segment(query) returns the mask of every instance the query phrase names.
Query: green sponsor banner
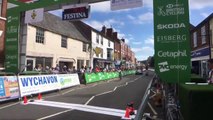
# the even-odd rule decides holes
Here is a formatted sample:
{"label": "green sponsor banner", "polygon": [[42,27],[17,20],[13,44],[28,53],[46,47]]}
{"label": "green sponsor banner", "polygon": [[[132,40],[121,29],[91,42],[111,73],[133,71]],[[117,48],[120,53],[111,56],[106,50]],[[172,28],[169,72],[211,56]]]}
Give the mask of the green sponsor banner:
{"label": "green sponsor banner", "polygon": [[[85,77],[86,83],[91,83],[100,81],[107,80],[115,78],[118,78],[119,77],[119,73],[117,72],[101,72],[97,73],[85,73]],[[126,75],[133,74],[135,73],[134,69],[133,71],[123,71],[122,73],[123,75],[122,76]]]}
{"label": "green sponsor banner", "polygon": [[189,15],[188,0],[154,0],[154,37],[155,47],[154,45],[155,51],[155,70],[161,79],[167,82],[172,83],[183,83],[190,80],[190,47],[189,24]]}
{"label": "green sponsor banner", "polygon": [[20,19],[20,13],[15,11],[8,11],[7,23],[6,32],[5,49],[5,68],[7,72],[11,72],[16,73],[18,70],[18,52],[19,51],[18,46],[19,29]]}

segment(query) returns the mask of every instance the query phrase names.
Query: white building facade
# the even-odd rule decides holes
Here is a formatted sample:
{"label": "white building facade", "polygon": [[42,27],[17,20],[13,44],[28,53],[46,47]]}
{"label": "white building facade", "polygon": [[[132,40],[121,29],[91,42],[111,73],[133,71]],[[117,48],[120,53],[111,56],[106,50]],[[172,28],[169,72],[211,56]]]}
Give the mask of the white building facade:
{"label": "white building facade", "polygon": [[114,63],[114,42],[113,42],[108,38],[99,32],[95,31],[92,30],[91,33],[92,34],[91,37],[91,48],[92,46],[91,54],[92,58],[91,59],[91,66],[95,67],[98,66],[102,68],[106,68],[113,67]]}
{"label": "white building facade", "polygon": [[[79,32],[70,27],[68,22],[65,24],[61,21],[58,18],[58,22],[62,22],[63,23],[58,23],[58,25],[62,26],[61,28],[59,27],[55,32],[55,28],[52,30],[46,26],[42,26],[42,24],[32,24],[34,25],[29,24],[24,26],[23,34],[26,35],[22,37],[22,41],[20,46],[20,63],[22,68],[20,69],[25,69],[29,71],[30,71],[37,67],[45,68],[48,67],[53,67],[55,68],[57,66],[61,68],[65,66],[68,68],[74,68],[79,69],[83,66],[89,66],[90,64],[90,53],[88,50],[88,46],[89,44],[83,36],[81,36]],[[67,31],[67,28],[63,28],[63,24],[67,27],[70,28],[70,31]],[[75,32],[78,36],[72,36],[71,32]],[[56,16],[48,15],[49,19]],[[55,26],[57,29],[57,25]],[[57,30],[60,29],[62,30]]]}

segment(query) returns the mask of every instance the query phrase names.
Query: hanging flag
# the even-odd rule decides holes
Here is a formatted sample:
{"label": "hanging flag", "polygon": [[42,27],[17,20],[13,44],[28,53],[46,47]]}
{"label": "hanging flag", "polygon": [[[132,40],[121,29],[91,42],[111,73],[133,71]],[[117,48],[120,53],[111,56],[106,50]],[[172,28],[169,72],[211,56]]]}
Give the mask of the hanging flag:
{"label": "hanging flag", "polygon": [[25,12],[25,23],[30,23],[39,22],[43,20],[44,8],[40,8],[38,9],[30,10]]}

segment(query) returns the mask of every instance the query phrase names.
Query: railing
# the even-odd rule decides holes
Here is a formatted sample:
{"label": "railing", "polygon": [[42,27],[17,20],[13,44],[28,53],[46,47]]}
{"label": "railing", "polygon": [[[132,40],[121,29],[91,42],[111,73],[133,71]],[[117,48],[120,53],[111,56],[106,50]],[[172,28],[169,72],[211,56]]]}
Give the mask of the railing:
{"label": "railing", "polygon": [[150,89],[154,79],[156,79],[156,75],[155,75],[150,82],[147,88],[143,98],[142,101],[141,105],[140,105],[134,120],[142,120],[144,112],[145,112],[145,109],[148,102],[149,97],[148,97],[150,93]]}

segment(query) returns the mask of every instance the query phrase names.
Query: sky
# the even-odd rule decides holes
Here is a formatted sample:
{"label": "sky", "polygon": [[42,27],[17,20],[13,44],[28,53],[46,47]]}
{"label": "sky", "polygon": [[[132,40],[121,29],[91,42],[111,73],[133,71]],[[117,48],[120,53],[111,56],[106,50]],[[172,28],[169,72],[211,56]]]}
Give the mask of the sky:
{"label": "sky", "polygon": [[[118,32],[118,38],[124,38],[126,43],[130,46],[133,52],[135,53],[137,60],[146,60],[149,56],[153,56],[154,54],[154,40],[153,19],[153,0],[143,0],[143,6],[141,7],[135,8],[116,11],[111,11],[110,8],[110,1],[101,2],[97,3],[91,4],[91,10],[90,17],[82,21],[86,23],[98,30],[101,30],[102,26],[104,25],[109,28],[112,27],[114,31]],[[201,22],[212,13],[213,13],[213,0],[189,0],[189,7],[190,23],[195,26],[197,25]],[[57,11],[52,12],[57,15],[61,15],[61,10]]]}

